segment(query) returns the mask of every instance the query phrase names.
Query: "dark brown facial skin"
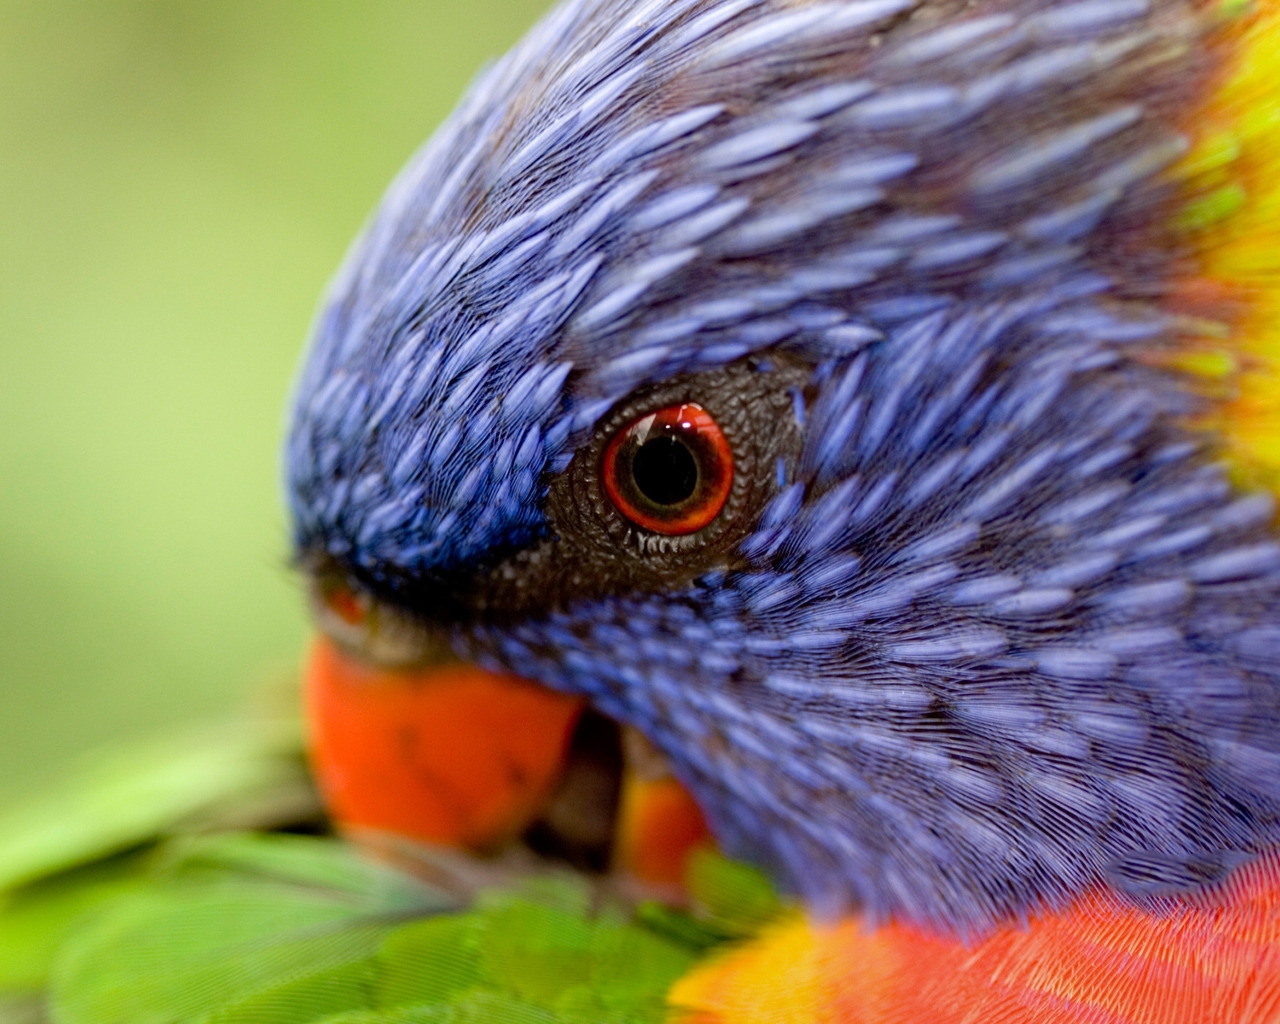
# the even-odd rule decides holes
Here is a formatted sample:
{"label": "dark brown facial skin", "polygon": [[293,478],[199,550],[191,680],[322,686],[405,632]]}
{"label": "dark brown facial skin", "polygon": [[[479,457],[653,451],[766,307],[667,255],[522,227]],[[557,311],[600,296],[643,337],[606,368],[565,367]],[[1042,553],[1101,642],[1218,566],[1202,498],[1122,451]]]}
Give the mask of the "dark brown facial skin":
{"label": "dark brown facial skin", "polygon": [[[706,373],[685,375],[638,390],[608,413],[565,471],[550,480],[546,504],[549,536],[486,565],[468,566],[428,580],[391,575],[382,579],[320,557],[308,569],[313,577],[352,577],[361,589],[433,626],[482,620],[495,624],[533,612],[547,612],[577,600],[627,593],[659,593],[679,589],[709,570],[741,568],[745,563],[735,549],[751,531],[763,507],[779,491],[778,462],[794,465],[803,438],[794,411],[812,377],[812,365],[781,353],[769,358],[749,358]],[[617,432],[649,411],[684,402],[697,402],[709,412],[724,433],[733,455],[734,481],[723,511],[704,528],[688,535],[664,536],[635,527],[610,501],[601,482],[600,465],[604,449]]]}
{"label": "dark brown facial skin", "polygon": [[[795,461],[801,445],[800,429],[794,415],[793,391],[805,388],[812,369],[784,358],[766,360],[749,359],[715,371],[685,376],[641,390],[617,407],[602,421],[589,443],[580,449],[568,469],[551,482],[547,504],[552,537],[505,560],[479,580],[471,607],[491,615],[517,614],[558,607],[572,600],[624,593],[661,593],[678,589],[711,569],[733,569],[745,564],[734,551],[753,527],[766,502],[778,491],[777,460]],[[697,402],[709,412],[723,431],[733,453],[734,483],[723,511],[703,529],[683,536],[663,536],[632,525],[605,495],[599,468],[603,449],[618,431],[650,411],[684,402]]]}

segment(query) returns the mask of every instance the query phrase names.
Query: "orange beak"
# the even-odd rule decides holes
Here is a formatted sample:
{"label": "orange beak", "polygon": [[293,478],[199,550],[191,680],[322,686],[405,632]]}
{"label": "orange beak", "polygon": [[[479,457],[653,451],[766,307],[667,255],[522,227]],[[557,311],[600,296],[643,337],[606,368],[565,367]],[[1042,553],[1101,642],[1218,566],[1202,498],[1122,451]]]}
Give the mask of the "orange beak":
{"label": "orange beak", "polygon": [[402,670],[369,667],[346,654],[323,635],[313,642],[305,677],[305,698],[310,727],[310,755],[315,776],[329,811],[340,826],[387,832],[426,842],[475,850],[490,849],[519,834],[537,814],[563,770],[571,734],[585,703],[520,679],[457,663]]}
{"label": "orange beak", "polygon": [[[477,851],[493,850],[522,833],[545,807],[566,766],[572,734],[586,703],[516,677],[457,662],[398,670],[370,666],[349,655],[330,639],[319,635],[312,645],[305,674],[305,701],[310,730],[310,760],[323,799],[338,827],[354,832],[388,833],[427,843]],[[673,777],[649,777],[626,766],[615,843],[615,866],[648,883],[679,887],[688,853],[711,838],[695,802]]]}
{"label": "orange beak", "polygon": [[689,855],[696,849],[714,844],[704,817],[690,794],[673,776],[647,780],[632,770],[624,776],[616,837],[615,864],[645,883],[677,889],[684,885]]}

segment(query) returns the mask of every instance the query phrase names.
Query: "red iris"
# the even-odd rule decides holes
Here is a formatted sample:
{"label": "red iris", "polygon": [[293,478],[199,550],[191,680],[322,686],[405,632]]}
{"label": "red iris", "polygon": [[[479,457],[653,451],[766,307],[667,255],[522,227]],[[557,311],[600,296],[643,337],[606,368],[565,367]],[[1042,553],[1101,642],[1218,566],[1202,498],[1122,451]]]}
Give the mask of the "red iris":
{"label": "red iris", "polygon": [[727,501],[733,483],[733,460],[727,439],[709,413],[698,404],[686,403],[657,410],[630,423],[611,440],[603,455],[602,478],[607,495],[622,514],[641,528],[667,536],[695,533],[715,519]]}

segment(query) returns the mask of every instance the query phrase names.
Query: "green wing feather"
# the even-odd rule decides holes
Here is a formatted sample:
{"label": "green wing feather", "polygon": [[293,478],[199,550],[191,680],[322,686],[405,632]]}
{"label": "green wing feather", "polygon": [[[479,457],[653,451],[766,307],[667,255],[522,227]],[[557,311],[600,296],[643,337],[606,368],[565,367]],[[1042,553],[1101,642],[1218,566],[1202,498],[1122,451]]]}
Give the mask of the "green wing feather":
{"label": "green wing feather", "polygon": [[462,899],[453,891],[370,859],[335,838],[264,831],[222,831],[225,821],[264,826],[316,824],[316,810],[300,767],[297,739],[282,743],[279,729],[118,752],[0,822],[0,1024],[418,1024],[599,1024],[663,1020],[665,993],[712,945],[749,934],[780,908],[767,882],[754,870],[711,856],[699,858],[692,874],[699,910],[691,913],[652,903],[630,906],[601,897],[601,887],[580,876],[538,874]]}

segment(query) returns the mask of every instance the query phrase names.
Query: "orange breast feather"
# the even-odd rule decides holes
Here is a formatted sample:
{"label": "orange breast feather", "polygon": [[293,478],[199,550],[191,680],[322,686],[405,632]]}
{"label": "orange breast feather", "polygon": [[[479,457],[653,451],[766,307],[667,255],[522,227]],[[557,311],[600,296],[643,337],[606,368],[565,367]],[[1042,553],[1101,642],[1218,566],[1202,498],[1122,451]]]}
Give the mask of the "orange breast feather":
{"label": "orange breast feather", "polygon": [[974,946],[898,926],[869,931],[855,920],[824,928],[795,918],[774,926],[749,944],[721,955],[679,981],[668,996],[675,1020],[691,1024],[1074,1024],[1272,1024],[1280,1020],[1280,857],[1272,856],[1238,870],[1212,898],[1176,905],[1154,915],[1120,903],[1104,893],[1085,898],[1065,912],[1035,918],[1025,927],[1009,926]]}

